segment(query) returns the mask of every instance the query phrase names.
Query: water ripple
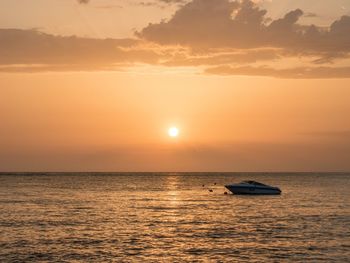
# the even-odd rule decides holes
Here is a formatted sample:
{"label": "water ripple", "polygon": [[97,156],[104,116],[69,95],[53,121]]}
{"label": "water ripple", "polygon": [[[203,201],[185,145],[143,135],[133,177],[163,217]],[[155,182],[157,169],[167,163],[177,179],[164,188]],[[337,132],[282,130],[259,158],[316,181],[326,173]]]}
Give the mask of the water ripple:
{"label": "water ripple", "polygon": [[[34,174],[0,175],[0,262],[238,262],[350,262],[350,174],[202,174],[82,174]],[[278,185],[283,189],[283,195],[275,197],[265,196],[258,197],[225,195],[224,184],[250,179]]]}

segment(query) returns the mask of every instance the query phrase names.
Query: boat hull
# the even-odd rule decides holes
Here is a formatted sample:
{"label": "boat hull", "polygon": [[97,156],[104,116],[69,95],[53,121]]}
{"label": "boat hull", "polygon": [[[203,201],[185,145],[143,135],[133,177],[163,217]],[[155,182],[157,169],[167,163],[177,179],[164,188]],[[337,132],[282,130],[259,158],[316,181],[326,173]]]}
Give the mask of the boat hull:
{"label": "boat hull", "polygon": [[279,188],[275,187],[262,187],[252,186],[232,185],[226,185],[225,187],[234,194],[243,195],[277,195],[281,194],[281,190]]}

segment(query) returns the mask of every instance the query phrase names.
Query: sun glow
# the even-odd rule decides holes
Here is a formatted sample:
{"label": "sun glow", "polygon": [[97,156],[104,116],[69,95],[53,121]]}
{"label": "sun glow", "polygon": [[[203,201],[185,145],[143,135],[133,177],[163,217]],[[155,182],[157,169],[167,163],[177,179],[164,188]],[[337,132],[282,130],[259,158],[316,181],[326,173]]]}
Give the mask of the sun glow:
{"label": "sun glow", "polygon": [[170,137],[177,137],[179,134],[179,129],[176,127],[171,127],[170,129],[169,127],[168,134]]}

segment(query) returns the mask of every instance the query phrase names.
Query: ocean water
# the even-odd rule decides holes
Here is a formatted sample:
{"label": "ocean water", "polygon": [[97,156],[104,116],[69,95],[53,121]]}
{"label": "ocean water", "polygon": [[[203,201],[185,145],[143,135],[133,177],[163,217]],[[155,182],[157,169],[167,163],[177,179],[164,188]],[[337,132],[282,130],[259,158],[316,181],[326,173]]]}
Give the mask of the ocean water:
{"label": "ocean water", "polygon": [[[76,174],[67,173],[63,174],[0,174],[0,262],[350,262],[350,174],[234,173],[153,173],[113,173],[105,174],[83,173]],[[224,195],[225,190],[223,185],[240,181],[250,179],[278,186],[282,189],[283,193],[279,196],[246,196]]]}

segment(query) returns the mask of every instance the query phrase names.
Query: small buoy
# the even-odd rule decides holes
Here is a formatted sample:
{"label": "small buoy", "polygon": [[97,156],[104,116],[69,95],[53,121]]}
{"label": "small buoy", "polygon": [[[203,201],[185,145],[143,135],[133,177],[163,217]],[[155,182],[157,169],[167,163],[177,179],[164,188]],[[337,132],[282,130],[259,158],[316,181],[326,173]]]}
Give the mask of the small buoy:
{"label": "small buoy", "polygon": [[202,187],[206,186],[204,185],[203,183]]}
{"label": "small buoy", "polygon": [[216,185],[216,183],[213,184]]}
{"label": "small buoy", "polygon": [[209,192],[213,192],[213,190],[211,189],[209,189]]}

